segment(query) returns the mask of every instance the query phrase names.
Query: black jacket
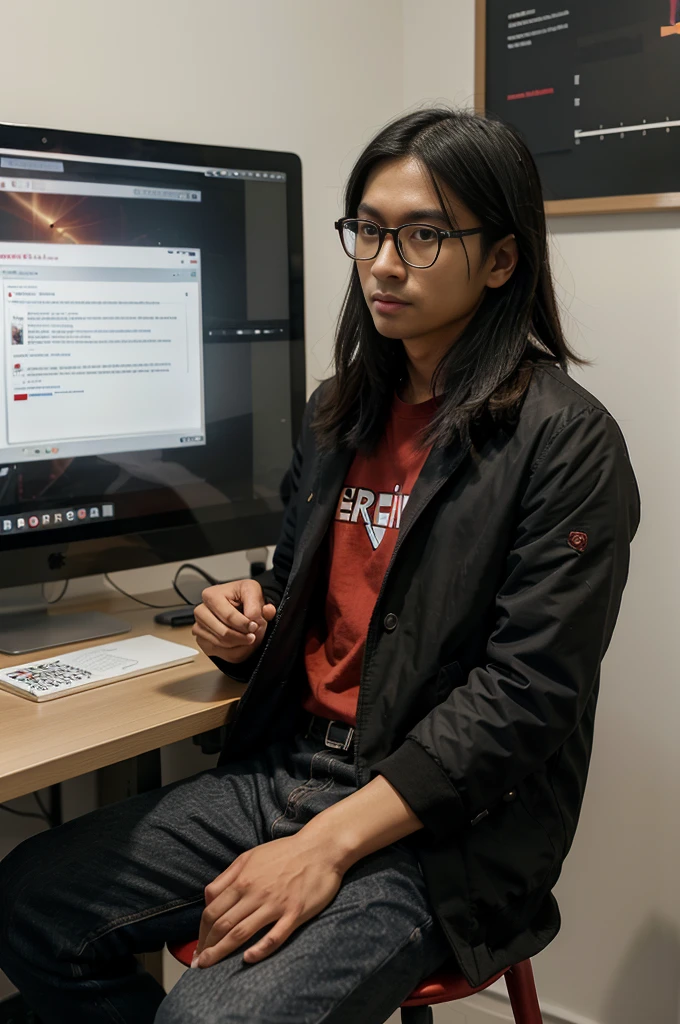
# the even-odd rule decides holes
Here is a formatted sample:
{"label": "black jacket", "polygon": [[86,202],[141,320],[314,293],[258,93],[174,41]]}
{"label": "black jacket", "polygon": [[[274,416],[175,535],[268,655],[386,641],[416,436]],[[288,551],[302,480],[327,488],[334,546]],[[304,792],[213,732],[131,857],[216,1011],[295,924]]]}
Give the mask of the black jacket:
{"label": "black jacket", "polygon": [[[360,784],[382,773],[402,795],[426,827],[409,838],[416,848],[433,906],[468,982],[476,986],[504,967],[537,953],[556,935],[561,920],[552,891],[575,833],[589,765],[601,662],[612,635],[628,571],[629,547],[639,521],[639,495],[624,441],[615,420],[596,399],[552,363],[537,368],[514,425],[490,429],[482,446],[455,446],[430,452],[405,508],[398,540],[369,625],[362,671],[355,745]],[[218,662],[231,677],[250,682],[229,728],[220,763],[236,760],[278,738],[298,713],[305,680],[302,658],[306,611],[314,599],[320,546],[330,524],[353,452],[318,453],[310,423],[318,388],[308,403],[288,477],[290,496],[272,570],[259,579],[278,611],[262,647],[240,667]]]}

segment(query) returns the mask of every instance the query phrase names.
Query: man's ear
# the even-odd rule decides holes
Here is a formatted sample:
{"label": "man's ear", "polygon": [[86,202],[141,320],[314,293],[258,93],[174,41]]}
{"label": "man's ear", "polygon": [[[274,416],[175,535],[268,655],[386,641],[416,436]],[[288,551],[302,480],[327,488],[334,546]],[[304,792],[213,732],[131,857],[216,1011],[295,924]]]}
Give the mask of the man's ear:
{"label": "man's ear", "polygon": [[506,283],[513,273],[518,261],[518,252],[516,240],[514,235],[509,235],[494,244],[487,260],[488,272],[485,285],[490,288],[497,288]]}

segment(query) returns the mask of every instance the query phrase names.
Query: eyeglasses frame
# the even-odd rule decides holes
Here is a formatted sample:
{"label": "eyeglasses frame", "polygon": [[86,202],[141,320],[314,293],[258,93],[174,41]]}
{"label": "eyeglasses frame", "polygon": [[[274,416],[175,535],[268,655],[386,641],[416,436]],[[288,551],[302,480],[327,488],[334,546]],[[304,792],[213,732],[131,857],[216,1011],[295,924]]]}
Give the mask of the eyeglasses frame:
{"label": "eyeglasses frame", "polygon": [[[445,230],[423,222],[409,222],[394,228],[383,227],[368,218],[344,217],[336,221],[334,225],[339,234],[343,251],[356,262],[376,259],[379,254],[386,236],[391,235],[393,239],[395,248],[403,263],[415,269],[429,269],[437,260],[440,252],[443,240],[449,238],[461,238],[481,233],[484,228]],[[398,235],[402,228],[420,226],[429,228],[437,233],[438,241],[437,253],[431,263],[424,266],[412,264],[405,257],[400,247]],[[356,257],[347,252],[343,239],[342,233],[344,225],[349,221],[363,222],[373,224],[379,231],[379,244],[375,255],[368,257]]]}

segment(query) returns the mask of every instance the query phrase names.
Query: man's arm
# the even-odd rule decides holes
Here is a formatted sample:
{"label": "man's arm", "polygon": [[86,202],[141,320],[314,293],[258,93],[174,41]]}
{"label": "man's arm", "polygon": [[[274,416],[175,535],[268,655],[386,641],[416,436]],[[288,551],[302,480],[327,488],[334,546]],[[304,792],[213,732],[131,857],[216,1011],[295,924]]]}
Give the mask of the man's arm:
{"label": "man's arm", "polygon": [[197,951],[191,967],[210,967],[239,948],[264,926],[273,925],[262,938],[245,951],[244,960],[249,963],[258,962],[275,952],[300,925],[321,912],[337,894],[344,874],[355,862],[421,828],[420,822],[400,795],[384,777],[378,777],[361,789],[317,815],[295,835],[274,840],[254,848],[241,855],[205,889],[206,907],[202,916]]}
{"label": "man's arm", "polygon": [[574,730],[591,695],[614,628],[628,572],[629,547],[639,521],[639,496],[624,442],[616,423],[606,412],[593,408],[571,415],[563,414],[534,464],[521,502],[512,545],[506,560],[506,575],[496,595],[496,625],[488,641],[486,662],[471,669],[467,680],[411,730],[403,744],[370,771],[387,777],[430,831],[443,839],[456,834],[481,812],[495,805],[506,791],[543,766]]}
{"label": "man's arm", "polygon": [[378,776],[365,786],[315,816],[302,830],[310,840],[315,840],[321,848],[332,851],[333,862],[342,873],[362,858],[423,828],[423,825],[406,801],[384,776]]}

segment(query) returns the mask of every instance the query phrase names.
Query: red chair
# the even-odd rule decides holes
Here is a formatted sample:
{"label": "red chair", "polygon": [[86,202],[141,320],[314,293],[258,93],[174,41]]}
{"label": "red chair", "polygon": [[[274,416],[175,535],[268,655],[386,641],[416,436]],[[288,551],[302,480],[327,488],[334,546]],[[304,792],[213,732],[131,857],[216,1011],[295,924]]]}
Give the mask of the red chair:
{"label": "red chair", "polygon": [[[418,985],[401,1007],[402,1024],[433,1024],[432,1005],[466,998],[487,988],[504,976],[516,1024],[543,1024],[530,960],[525,960],[491,978],[478,988],[471,987],[459,972],[451,965],[445,965]],[[173,943],[168,945],[168,951],[181,963],[189,967],[197,944],[197,939],[184,943]]]}

